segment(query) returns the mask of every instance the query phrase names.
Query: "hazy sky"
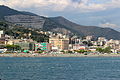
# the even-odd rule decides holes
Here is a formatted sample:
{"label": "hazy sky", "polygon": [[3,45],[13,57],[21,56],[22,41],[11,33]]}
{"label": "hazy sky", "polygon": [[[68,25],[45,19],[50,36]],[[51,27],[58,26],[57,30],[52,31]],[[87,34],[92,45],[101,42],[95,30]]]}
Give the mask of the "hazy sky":
{"label": "hazy sky", "polygon": [[[48,16],[48,17],[63,16],[66,18],[79,24],[86,25],[95,25],[105,27],[110,27],[115,29],[119,29],[120,24],[118,20],[120,20],[120,14],[119,16],[120,10],[120,0],[0,0],[0,4],[3,5],[5,5],[18,10],[27,11],[35,13],[39,15]],[[113,12],[114,11],[116,12]]]}

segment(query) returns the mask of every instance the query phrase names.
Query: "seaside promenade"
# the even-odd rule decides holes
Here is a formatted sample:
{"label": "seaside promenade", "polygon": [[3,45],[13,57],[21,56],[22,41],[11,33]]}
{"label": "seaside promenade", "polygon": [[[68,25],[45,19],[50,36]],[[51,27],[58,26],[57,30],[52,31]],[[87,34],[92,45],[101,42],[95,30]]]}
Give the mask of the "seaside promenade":
{"label": "seaside promenade", "polygon": [[40,54],[36,53],[32,54],[28,53],[16,53],[12,54],[0,54],[0,57],[120,57],[120,54],[86,54],[88,55],[82,54]]}

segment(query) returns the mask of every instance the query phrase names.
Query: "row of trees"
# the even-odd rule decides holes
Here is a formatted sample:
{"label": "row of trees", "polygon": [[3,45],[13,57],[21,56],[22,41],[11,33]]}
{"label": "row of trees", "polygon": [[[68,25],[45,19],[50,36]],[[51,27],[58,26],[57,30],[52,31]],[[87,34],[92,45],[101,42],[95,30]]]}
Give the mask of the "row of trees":
{"label": "row of trees", "polygon": [[[95,50],[101,53],[111,53],[111,48],[109,47],[105,47],[107,48],[102,49],[104,48],[98,48]],[[77,50],[73,51],[62,51],[60,52],[67,53],[71,53],[75,52],[80,53],[85,53],[90,51],[87,50]]]}
{"label": "row of trees", "polygon": [[14,51],[21,50],[21,47],[17,45],[7,45],[4,47],[8,49],[8,51]]}
{"label": "row of trees", "polygon": [[111,48],[109,47],[105,47],[107,48],[102,49],[104,48],[98,48],[95,50],[101,53],[111,53]]}

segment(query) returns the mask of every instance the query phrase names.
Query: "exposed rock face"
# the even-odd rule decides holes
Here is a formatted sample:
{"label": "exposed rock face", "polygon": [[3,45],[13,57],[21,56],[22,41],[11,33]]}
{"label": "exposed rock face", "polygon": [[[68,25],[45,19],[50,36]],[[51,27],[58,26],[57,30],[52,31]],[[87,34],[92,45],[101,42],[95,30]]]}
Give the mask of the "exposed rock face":
{"label": "exposed rock face", "polygon": [[38,28],[43,28],[43,25],[45,21],[46,20],[41,17],[37,16],[23,15],[12,15],[10,16],[5,16],[5,20],[12,23],[19,25],[21,25],[27,27],[35,28],[40,29]]}

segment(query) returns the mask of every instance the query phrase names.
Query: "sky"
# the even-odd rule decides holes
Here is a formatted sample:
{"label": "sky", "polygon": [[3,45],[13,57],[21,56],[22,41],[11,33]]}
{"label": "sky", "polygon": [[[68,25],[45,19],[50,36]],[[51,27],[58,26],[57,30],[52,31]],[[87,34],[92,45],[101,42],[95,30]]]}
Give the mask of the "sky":
{"label": "sky", "polygon": [[5,5],[14,9],[22,11],[28,11],[34,13],[35,13],[42,16],[51,17],[62,16],[72,21],[82,25],[90,25],[104,27],[109,27],[114,29],[120,31],[120,13],[120,0],[0,0],[0,5]]}

